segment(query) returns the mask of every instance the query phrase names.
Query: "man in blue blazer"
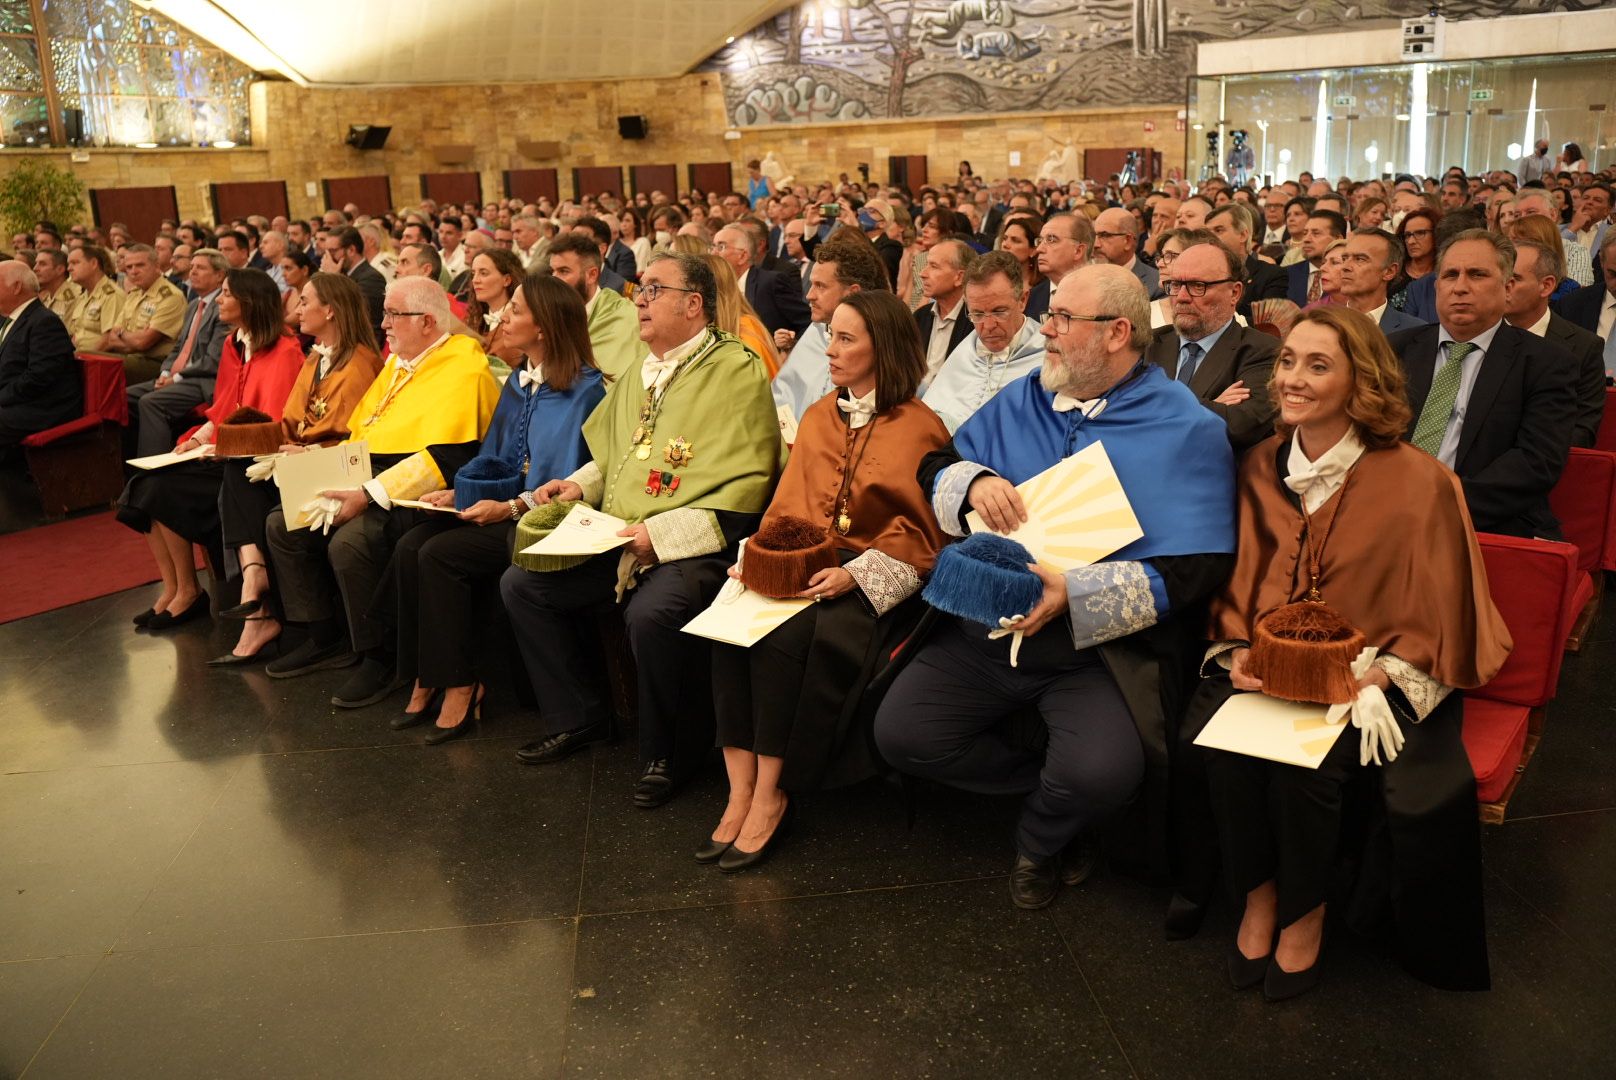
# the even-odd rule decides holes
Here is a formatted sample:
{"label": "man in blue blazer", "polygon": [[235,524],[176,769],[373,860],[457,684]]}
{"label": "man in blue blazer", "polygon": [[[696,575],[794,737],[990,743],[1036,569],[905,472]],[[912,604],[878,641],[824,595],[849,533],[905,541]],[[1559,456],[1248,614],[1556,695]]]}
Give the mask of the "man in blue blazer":
{"label": "man in blue blazer", "polygon": [[1288,268],[1288,283],[1287,296],[1301,308],[1323,295],[1314,291],[1322,281],[1316,277],[1321,271],[1326,250],[1334,241],[1346,237],[1347,230],[1345,218],[1334,210],[1320,209],[1310,213],[1302,233],[1301,248],[1304,258]]}
{"label": "man in blue blazer", "polygon": [[0,261],[0,453],[7,452],[27,436],[78,418],[84,412],[82,383],[72,339],[60,318],[38,299],[38,280],[33,271],[20,261]]}
{"label": "man in blue blazer", "polygon": [[1388,302],[1388,287],[1399,275],[1405,256],[1402,243],[1392,234],[1376,229],[1357,232],[1347,242],[1346,257],[1341,270],[1341,294],[1347,305],[1375,319],[1386,334],[1427,325],[1423,321],[1393,307]]}
{"label": "man in blue blazer", "polygon": [[800,280],[795,277],[764,269],[759,263],[766,246],[766,234],[759,223],[749,228],[743,222],[724,226],[714,238],[713,252],[726,260],[735,272],[742,292],[770,333],[785,329],[799,337],[811,321],[808,305],[801,291]]}

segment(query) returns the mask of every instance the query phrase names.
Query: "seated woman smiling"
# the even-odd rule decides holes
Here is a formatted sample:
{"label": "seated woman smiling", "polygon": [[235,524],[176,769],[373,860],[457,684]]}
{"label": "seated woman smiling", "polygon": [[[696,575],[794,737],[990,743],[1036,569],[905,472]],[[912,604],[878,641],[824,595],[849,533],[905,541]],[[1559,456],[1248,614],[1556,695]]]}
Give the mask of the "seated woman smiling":
{"label": "seated woman smiling", "polygon": [[[1212,607],[1208,673],[1189,709],[1190,737],[1236,691],[1339,704],[1352,721],[1315,770],[1212,749],[1205,761],[1226,879],[1243,913],[1228,972],[1239,989],[1262,983],[1271,1001],[1293,996],[1316,984],[1327,902],[1342,901],[1345,924],[1363,932],[1390,927],[1406,968],[1429,983],[1451,990],[1488,986],[1475,780],[1461,738],[1463,693],[1492,679],[1511,649],[1509,635],[1489,596],[1486,574],[1460,483],[1450,469],[1401,438],[1410,418],[1399,361],[1369,317],[1341,305],[1303,312],[1278,354],[1270,390],[1280,410],[1277,435],[1251,449],[1241,463],[1237,490],[1239,530],[1236,569]],[[1346,631],[1344,652],[1365,646],[1355,659],[1322,658],[1315,636],[1289,633],[1288,627],[1332,623]],[[1298,686],[1335,680],[1334,697]]]}

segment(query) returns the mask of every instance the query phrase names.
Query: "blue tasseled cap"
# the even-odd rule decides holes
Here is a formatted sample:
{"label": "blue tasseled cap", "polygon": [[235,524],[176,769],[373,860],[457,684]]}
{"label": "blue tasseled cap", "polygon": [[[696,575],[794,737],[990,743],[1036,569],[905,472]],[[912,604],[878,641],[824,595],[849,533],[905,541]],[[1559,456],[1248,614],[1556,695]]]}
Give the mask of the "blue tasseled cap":
{"label": "blue tasseled cap", "polygon": [[1027,567],[1034,560],[1025,547],[1013,539],[985,532],[972,534],[942,550],[923,593],[924,600],[937,610],[992,627],[999,625],[999,619],[1028,614],[1043,596],[1044,582]]}

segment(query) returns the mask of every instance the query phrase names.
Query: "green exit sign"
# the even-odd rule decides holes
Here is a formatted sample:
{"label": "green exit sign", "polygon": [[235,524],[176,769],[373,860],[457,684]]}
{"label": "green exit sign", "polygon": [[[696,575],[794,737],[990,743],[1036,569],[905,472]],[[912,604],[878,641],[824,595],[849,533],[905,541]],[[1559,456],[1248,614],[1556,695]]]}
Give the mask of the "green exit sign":
{"label": "green exit sign", "polygon": [[1355,107],[1356,103],[1355,96],[1351,95],[1335,95],[1332,101],[1333,107],[1350,108]]}
{"label": "green exit sign", "polygon": [[1470,100],[1476,102],[1484,102],[1493,100],[1494,92],[1492,89],[1477,89],[1470,92]]}

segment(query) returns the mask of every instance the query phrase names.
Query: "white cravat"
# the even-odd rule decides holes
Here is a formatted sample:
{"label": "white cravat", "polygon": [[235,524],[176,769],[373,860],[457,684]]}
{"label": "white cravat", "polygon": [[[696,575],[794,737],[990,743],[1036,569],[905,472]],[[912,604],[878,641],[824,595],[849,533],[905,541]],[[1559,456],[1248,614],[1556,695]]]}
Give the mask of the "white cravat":
{"label": "white cravat", "polygon": [[704,339],[708,328],[703,327],[696,335],[680,345],[672,349],[663,357],[658,357],[653,353],[646,356],[642,368],[642,387],[647,390],[653,390],[659,395],[666,387],[680,363],[694,352],[696,348]]}
{"label": "white cravat", "polygon": [[499,310],[484,313],[483,318],[487,330],[491,333],[498,328],[503,318],[505,308],[503,305]]}
{"label": "white cravat", "polygon": [[838,408],[848,416],[849,429],[857,430],[868,424],[874,417],[876,410],[875,404],[877,391],[873,388],[869,393],[861,397],[845,398],[838,398]]}
{"label": "white cravat", "polygon": [[311,347],[311,351],[319,357],[317,368],[317,379],[323,379],[330,369],[335,346],[316,343]]}
{"label": "white cravat", "polygon": [[529,387],[542,385],[544,379],[543,364],[534,365],[530,362],[518,370],[519,388],[525,392]]}
{"label": "white cravat", "polygon": [[1345,483],[1348,472],[1361,456],[1365,449],[1355,430],[1351,427],[1334,446],[1311,462],[1302,450],[1300,433],[1293,434],[1288,460],[1288,474],[1285,480],[1286,486],[1300,497],[1307,512],[1312,514]]}
{"label": "white cravat", "polygon": [[1080,400],[1064,393],[1056,393],[1052,405],[1053,410],[1058,413],[1063,413],[1075,410],[1082,412],[1085,417],[1091,417],[1097,415],[1103,408],[1106,403],[1106,399]]}
{"label": "white cravat", "polygon": [[234,335],[243,364],[249,363],[252,358],[252,351],[250,339],[245,331],[238,329]]}

